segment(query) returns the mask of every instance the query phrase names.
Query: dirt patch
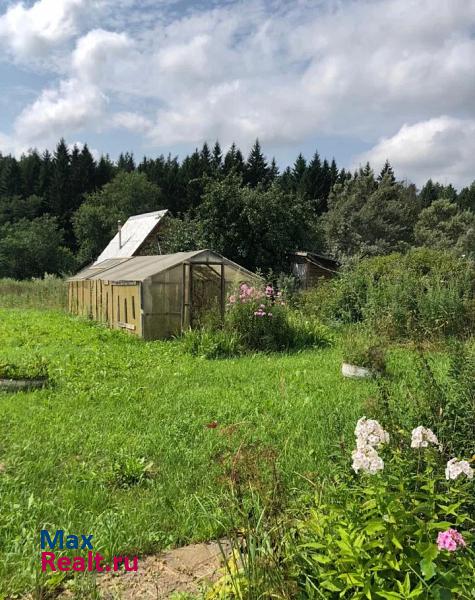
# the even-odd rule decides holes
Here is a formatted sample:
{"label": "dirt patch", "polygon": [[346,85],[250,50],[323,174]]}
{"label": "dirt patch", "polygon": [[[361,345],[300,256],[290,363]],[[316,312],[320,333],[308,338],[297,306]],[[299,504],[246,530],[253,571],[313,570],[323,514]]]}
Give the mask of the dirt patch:
{"label": "dirt patch", "polygon": [[[172,550],[158,555],[145,557],[139,559],[137,572],[121,572],[99,575],[96,580],[97,590],[103,600],[166,600],[174,593],[198,593],[219,578],[223,560],[222,550],[229,556],[231,550],[229,542],[223,540],[219,543],[213,542],[194,544]],[[60,595],[60,599],[66,600],[75,596],[69,590]]]}

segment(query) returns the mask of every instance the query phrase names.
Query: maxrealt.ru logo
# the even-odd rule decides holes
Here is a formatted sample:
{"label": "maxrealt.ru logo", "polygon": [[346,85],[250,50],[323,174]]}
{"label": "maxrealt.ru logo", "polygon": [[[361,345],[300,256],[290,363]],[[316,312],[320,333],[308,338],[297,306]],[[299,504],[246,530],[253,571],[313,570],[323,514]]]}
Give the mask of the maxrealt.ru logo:
{"label": "maxrealt.ru logo", "polygon": [[66,556],[62,553],[47,551],[41,552],[41,570],[44,572],[49,571],[74,571],[78,572],[93,571],[101,572],[118,571],[122,565],[125,571],[138,571],[138,557],[136,556],[131,559],[125,556],[113,556],[111,564],[103,564],[105,557],[94,551],[92,539],[94,535],[65,535],[64,530],[56,530],[52,536],[48,530],[41,530],[40,536],[41,550],[48,549],[57,551],[70,550],[87,551],[87,555]]}

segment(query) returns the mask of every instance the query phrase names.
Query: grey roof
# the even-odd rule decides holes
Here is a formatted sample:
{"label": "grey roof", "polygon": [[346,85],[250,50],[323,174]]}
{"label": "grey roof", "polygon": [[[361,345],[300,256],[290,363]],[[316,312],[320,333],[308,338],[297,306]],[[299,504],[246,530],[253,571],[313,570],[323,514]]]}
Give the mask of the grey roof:
{"label": "grey roof", "polygon": [[121,227],[121,244],[119,244],[119,233],[117,233],[93,264],[97,265],[108,259],[115,258],[131,257],[136,253],[147,238],[151,234],[168,211],[166,210],[161,210],[133,216],[128,219]]}
{"label": "grey roof", "polygon": [[[206,249],[165,255],[151,256],[138,256],[122,259],[108,260],[101,264],[86,268],[70,280],[86,279],[114,281],[143,281],[152,276],[165,271],[183,263],[192,262],[206,263],[207,262],[223,264],[235,271],[239,271],[253,278],[258,278],[255,274],[214,252]],[[103,264],[107,263],[103,269]]]}
{"label": "grey roof", "polygon": [[310,251],[296,251],[291,254],[294,256],[300,256],[306,258],[327,261],[339,265],[340,263],[338,260],[329,256],[320,254]]}
{"label": "grey roof", "polygon": [[90,279],[93,276],[99,274],[120,264],[130,259],[126,258],[114,258],[105,260],[99,264],[91,264],[84,268],[76,274],[67,279],[69,281]]}

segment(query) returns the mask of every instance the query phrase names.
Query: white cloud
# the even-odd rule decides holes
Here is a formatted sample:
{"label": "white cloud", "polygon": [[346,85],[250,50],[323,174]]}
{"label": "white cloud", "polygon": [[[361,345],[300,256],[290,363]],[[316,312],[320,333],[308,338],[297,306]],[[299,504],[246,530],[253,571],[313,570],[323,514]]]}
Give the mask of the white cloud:
{"label": "white cloud", "polygon": [[15,138],[20,151],[33,145],[42,147],[55,142],[66,132],[70,133],[83,130],[87,126],[95,125],[99,126],[101,117],[106,103],[106,97],[96,86],[86,85],[79,79],[71,79],[61,82],[58,88],[44,90],[37,100],[22,111],[15,122]]}
{"label": "white cloud", "polygon": [[53,48],[69,39],[77,33],[77,20],[80,14],[86,7],[88,0],[38,0],[29,9],[21,2],[10,6],[4,14],[0,16],[0,41],[5,45],[16,60],[23,60],[30,59],[35,60],[43,57]]}
{"label": "white cloud", "polygon": [[[75,46],[63,56],[60,85],[52,83],[18,117],[14,127],[17,144],[39,144],[52,137],[115,128],[137,132],[148,145],[161,148],[178,143],[194,144],[219,138],[224,146],[234,140],[246,148],[258,136],[264,144],[298,143],[313,136],[346,134],[371,144],[384,135],[388,139],[406,123],[419,124],[438,122],[440,115],[467,123],[475,119],[475,78],[472,73],[475,62],[475,2],[464,0],[330,0],[288,3],[282,1],[246,0],[178,13],[178,3],[131,0],[100,0],[38,0],[30,9],[15,4],[0,19],[0,33],[17,56],[44,50],[73,37]],[[86,6],[97,15],[102,11],[101,29],[84,30],[84,14]],[[432,160],[438,160],[432,143]],[[120,24],[124,31],[109,30]],[[419,160],[421,172],[427,172]]]}
{"label": "white cloud", "polygon": [[44,90],[34,102],[24,108],[17,118],[14,126],[19,152],[33,145],[44,146],[55,142],[59,137],[91,128],[102,129],[108,104],[107,87],[104,83],[108,77],[116,77],[115,67],[120,64],[123,53],[129,49],[131,44],[126,35],[100,30],[94,30],[79,39],[71,59],[72,71],[70,79],[61,80],[58,86]]}
{"label": "white cloud", "polygon": [[116,127],[121,128],[135,132],[148,132],[153,125],[151,121],[142,115],[136,113],[124,111],[113,114],[111,120],[111,124]]}
{"label": "white cloud", "polygon": [[382,167],[386,159],[390,161],[397,175],[403,174],[411,180],[420,185],[430,178],[445,184],[452,183],[457,186],[464,186],[475,180],[474,155],[475,157],[475,119],[458,119],[445,116],[436,118],[410,125],[403,125],[399,131],[392,137],[384,138],[374,147],[369,151],[359,156],[356,164],[362,164],[369,160],[372,165],[378,169]]}

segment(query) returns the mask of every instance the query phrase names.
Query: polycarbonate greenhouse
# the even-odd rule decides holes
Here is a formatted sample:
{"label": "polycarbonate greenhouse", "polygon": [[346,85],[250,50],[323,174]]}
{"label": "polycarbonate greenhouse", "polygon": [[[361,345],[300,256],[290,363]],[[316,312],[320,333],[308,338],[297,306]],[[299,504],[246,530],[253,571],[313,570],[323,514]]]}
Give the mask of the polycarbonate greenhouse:
{"label": "polycarbonate greenhouse", "polygon": [[198,324],[204,313],[211,311],[219,315],[224,315],[227,294],[241,283],[256,284],[261,280],[254,274],[210,249],[156,256],[138,256],[110,258],[86,268],[68,280],[68,299],[70,312],[106,323],[113,328],[119,328],[148,340],[168,338]]}

